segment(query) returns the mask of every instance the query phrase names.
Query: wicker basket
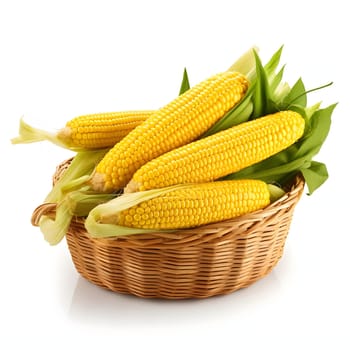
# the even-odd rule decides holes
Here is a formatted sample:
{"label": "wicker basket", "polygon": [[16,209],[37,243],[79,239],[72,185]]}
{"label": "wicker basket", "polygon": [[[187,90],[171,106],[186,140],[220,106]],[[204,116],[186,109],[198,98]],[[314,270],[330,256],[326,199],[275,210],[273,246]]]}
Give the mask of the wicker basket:
{"label": "wicker basket", "polygon": [[[84,219],[78,217],[73,220],[66,237],[71,255],[77,271],[90,282],[116,292],[133,294],[141,297],[174,299],[195,298],[204,298],[222,294],[227,294],[250,285],[268,274],[281,258],[295,207],[303,191],[304,181],[298,175],[287,189],[287,194],[266,208],[235,219],[203,226],[193,229],[181,230],[175,233],[158,233],[126,236],[117,238],[94,239],[89,236],[84,227]],[[54,205],[46,204],[37,208],[33,215],[33,224],[37,225],[39,216],[54,210]],[[66,161],[57,168],[54,182],[70,162]]]}

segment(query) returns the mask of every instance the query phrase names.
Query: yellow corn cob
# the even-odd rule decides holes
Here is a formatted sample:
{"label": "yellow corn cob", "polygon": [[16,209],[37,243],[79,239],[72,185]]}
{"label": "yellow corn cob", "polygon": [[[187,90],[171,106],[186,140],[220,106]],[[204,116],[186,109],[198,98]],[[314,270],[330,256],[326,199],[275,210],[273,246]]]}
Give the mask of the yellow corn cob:
{"label": "yellow corn cob", "polygon": [[131,131],[147,119],[147,118],[155,112],[147,109],[146,111],[135,111],[115,112],[94,114],[84,115],[74,118],[66,123],[66,127],[62,129],[58,133],[58,138],[67,143],[79,147],[89,149],[109,147],[112,147],[123,138]]}
{"label": "yellow corn cob", "polygon": [[102,148],[111,148],[132,130],[146,120],[155,111],[149,110],[143,111],[132,111],[114,112],[100,113],[84,115],[74,118],[66,123],[66,126],[57,132],[51,132],[33,127],[23,121],[23,117],[20,121],[19,135],[11,140],[13,144],[30,143],[47,140],[62,147],[77,151]]}
{"label": "yellow corn cob", "polygon": [[131,178],[134,172],[144,164],[154,158],[166,152],[195,140],[208,129],[229,110],[241,100],[247,90],[248,82],[242,74],[235,72],[225,72],[216,75],[195,86],[159,110],[131,132],[120,142],[110,150],[98,165],[96,171],[91,180],[91,187],[97,191],[109,192],[123,188]]}
{"label": "yellow corn cob", "polygon": [[161,195],[155,198],[147,200],[130,208],[114,214],[106,216],[101,215],[99,219],[99,223],[110,223],[135,228],[166,229],[177,229],[193,227],[233,218],[266,207],[270,202],[270,196],[267,184],[259,180],[232,180],[228,181],[220,181],[208,183],[188,185],[184,188],[174,190]]}
{"label": "yellow corn cob", "polygon": [[265,159],[293,144],[303,135],[305,122],[301,115],[293,111],[282,111],[244,123],[181,147],[165,154],[147,163],[136,172],[124,192],[133,192],[169,186],[184,183],[198,183],[211,181],[235,172]]}

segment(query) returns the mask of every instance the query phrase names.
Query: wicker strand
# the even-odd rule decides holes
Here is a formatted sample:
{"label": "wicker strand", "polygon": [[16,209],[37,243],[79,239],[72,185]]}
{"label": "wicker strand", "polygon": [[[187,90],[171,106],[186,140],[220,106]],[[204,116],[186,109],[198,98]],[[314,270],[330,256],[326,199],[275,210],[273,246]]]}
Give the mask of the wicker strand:
{"label": "wicker strand", "polygon": [[31,218],[31,224],[34,226],[39,226],[40,222],[40,218],[43,216],[47,216],[54,217],[55,215],[57,204],[55,203],[44,203],[40,205],[34,210],[34,211]]}

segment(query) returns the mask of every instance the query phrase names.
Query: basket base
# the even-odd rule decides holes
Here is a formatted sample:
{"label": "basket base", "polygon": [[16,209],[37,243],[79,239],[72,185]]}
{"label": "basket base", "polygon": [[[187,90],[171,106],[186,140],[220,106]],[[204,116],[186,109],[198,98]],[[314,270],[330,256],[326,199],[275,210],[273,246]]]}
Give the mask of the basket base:
{"label": "basket base", "polygon": [[[130,294],[144,298],[180,299],[199,298],[206,298],[219,295],[229,294],[239,289],[247,287],[270,273],[283,255],[283,244],[278,244],[271,250],[269,263],[266,262],[266,251],[272,248],[270,240],[266,242],[265,249],[258,252],[254,259],[242,256],[242,246],[230,241],[207,247],[193,247],[179,250],[169,249],[116,247],[99,252],[100,257],[96,260],[96,253],[90,242],[91,238],[86,234],[79,234],[75,231],[67,235],[68,246],[76,269],[83,278],[94,284],[112,291],[124,294]],[[285,234],[281,233],[277,241],[281,243],[285,241]],[[254,242],[252,242],[250,249],[254,249]],[[244,250],[249,249],[248,245]],[[77,250],[80,254],[76,255]]]}

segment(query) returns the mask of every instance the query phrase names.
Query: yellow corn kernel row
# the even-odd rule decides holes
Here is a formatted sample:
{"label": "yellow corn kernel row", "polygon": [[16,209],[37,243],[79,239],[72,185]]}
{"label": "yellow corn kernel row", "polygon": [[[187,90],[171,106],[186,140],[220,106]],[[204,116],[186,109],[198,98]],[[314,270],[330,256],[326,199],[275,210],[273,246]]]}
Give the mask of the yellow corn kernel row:
{"label": "yellow corn kernel row", "polygon": [[248,82],[242,74],[235,72],[224,72],[214,76],[193,87],[153,114],[133,130],[111,149],[97,166],[90,183],[93,190],[101,192],[110,192],[121,189],[129,182],[136,170],[149,161],[165,153],[195,140],[208,129],[229,110],[241,100],[248,88]]}
{"label": "yellow corn kernel row", "polygon": [[238,171],[242,169],[265,159],[281,151],[294,143],[303,135],[305,122],[301,115],[293,111],[283,111],[240,124],[231,128],[173,150],[147,163],[135,172],[132,179],[126,187],[124,192],[134,192],[186,183],[197,183],[208,182]]}
{"label": "yellow corn kernel row", "polygon": [[83,115],[72,119],[66,123],[66,127],[59,131],[57,137],[62,141],[72,146],[88,149],[92,149],[112,147],[134,129],[152,115],[156,111],[148,110],[143,111],[133,111],[113,112]]}
{"label": "yellow corn kernel row", "polygon": [[111,223],[123,226],[135,228],[166,229],[178,229],[194,227],[215,222],[226,220],[264,208],[270,203],[270,196],[267,184],[259,180],[230,180],[228,181],[220,181],[208,183],[189,185],[188,187],[174,190],[145,201],[130,208],[115,214],[103,217],[102,214],[98,223]]}

